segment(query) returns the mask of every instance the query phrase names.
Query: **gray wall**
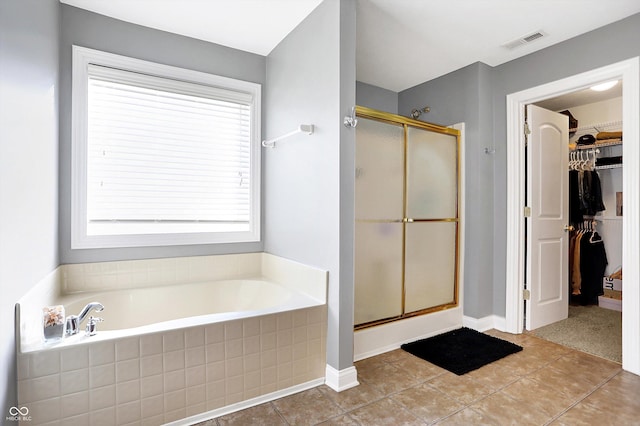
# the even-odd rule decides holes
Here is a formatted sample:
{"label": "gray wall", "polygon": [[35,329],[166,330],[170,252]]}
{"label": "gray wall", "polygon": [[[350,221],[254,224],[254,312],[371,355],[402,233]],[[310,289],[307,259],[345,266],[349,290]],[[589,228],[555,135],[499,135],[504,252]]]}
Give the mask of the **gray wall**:
{"label": "gray wall", "polygon": [[[465,237],[466,251],[464,268],[465,274],[463,309],[466,316],[480,318],[492,314],[493,276],[493,266],[491,258],[493,235],[493,155],[484,154],[484,148],[492,146],[491,109],[485,106],[491,102],[491,92],[490,67],[481,63],[476,63],[446,75],[403,91],[399,93],[399,115],[408,116],[413,108],[429,106],[431,111],[422,115],[420,119],[428,122],[447,125],[465,122],[465,210],[464,215],[466,231]],[[486,256],[479,255],[486,252]]]}
{"label": "gray wall", "polygon": [[534,87],[627,59],[640,56],[640,13],[625,19],[497,67],[492,71],[493,89],[493,103],[482,106],[493,108],[493,120],[494,138],[497,150],[494,172],[495,180],[494,215],[494,274],[495,278],[494,291],[494,314],[501,316],[505,315],[506,282],[505,277],[506,241],[506,194],[507,182],[506,145],[506,98],[508,94]]}
{"label": "gray wall", "polygon": [[[338,341],[339,345],[337,349],[338,364],[333,356],[328,357],[331,366],[339,370],[349,367],[353,364],[354,283],[355,205],[355,129],[343,126],[343,117],[348,114],[356,102],[356,7],[355,2],[348,0],[341,0],[340,19],[340,113],[338,119],[338,125],[340,129],[340,272]],[[332,346],[327,345],[329,350],[334,348],[335,340],[331,339]]]}
{"label": "gray wall", "polygon": [[[341,195],[341,106],[341,85],[340,12],[342,7],[341,0],[327,0],[321,4],[267,56],[266,137],[273,137],[289,132],[300,124],[312,124],[316,127],[313,135],[298,135],[277,143],[274,149],[265,150],[265,178],[264,183],[265,215],[265,251],[324,269],[329,270],[327,362],[337,370],[352,365],[353,317],[353,282],[341,281]],[[349,87],[351,106],[355,100],[355,72],[342,75],[351,79],[342,84]],[[349,296],[350,306],[343,306],[342,296]],[[355,64],[355,58],[347,58]]]}
{"label": "gray wall", "polygon": [[[414,106],[429,105],[432,111],[420,118],[443,125],[462,121],[466,122],[466,212],[467,230],[466,237],[464,314],[478,319],[491,314],[505,316],[506,280],[505,276],[506,246],[506,193],[507,183],[506,168],[506,95],[547,83],[640,55],[640,13],[625,19],[494,68],[481,63],[474,64],[444,76],[403,91],[399,95],[399,114],[407,115]],[[491,155],[484,154],[484,147],[497,150]]]}
{"label": "gray wall", "polygon": [[358,81],[356,83],[356,101],[357,105],[375,109],[395,114],[398,114],[398,93],[393,91],[362,82]]}
{"label": "gray wall", "polygon": [[71,84],[72,44],[146,60],[263,84],[263,93],[265,78],[265,57],[199,40],[128,23],[66,5],[61,6],[61,32],[60,59],[61,63],[60,100],[60,239],[61,264],[132,259],[183,256],[262,251],[262,242],[254,243],[155,247],[70,250],[71,192]]}
{"label": "gray wall", "polygon": [[57,0],[1,0],[0,5],[0,199],[2,203],[0,210],[0,352],[0,401],[2,408],[0,420],[9,414],[9,408],[17,404],[14,323],[14,304],[33,286],[58,266],[58,237],[57,233],[58,197],[58,76],[59,4]]}

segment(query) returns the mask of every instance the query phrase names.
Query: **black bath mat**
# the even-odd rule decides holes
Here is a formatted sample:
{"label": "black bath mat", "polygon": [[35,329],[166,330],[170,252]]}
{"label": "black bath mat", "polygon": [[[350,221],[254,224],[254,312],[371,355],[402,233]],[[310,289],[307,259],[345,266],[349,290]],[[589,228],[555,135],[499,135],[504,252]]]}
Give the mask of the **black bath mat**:
{"label": "black bath mat", "polygon": [[458,375],[462,375],[517,352],[522,351],[521,347],[510,342],[487,335],[468,328],[461,328],[443,334],[402,345],[402,349],[429,362],[448,370]]}

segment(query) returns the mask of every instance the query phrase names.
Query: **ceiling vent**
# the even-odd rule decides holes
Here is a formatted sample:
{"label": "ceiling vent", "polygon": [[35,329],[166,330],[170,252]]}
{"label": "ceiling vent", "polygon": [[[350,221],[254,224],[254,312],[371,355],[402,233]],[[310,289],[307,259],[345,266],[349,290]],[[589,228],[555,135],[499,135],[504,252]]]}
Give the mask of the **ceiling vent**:
{"label": "ceiling vent", "polygon": [[547,35],[542,31],[536,31],[503,44],[501,45],[508,49],[514,49],[520,46],[522,46],[532,42]]}

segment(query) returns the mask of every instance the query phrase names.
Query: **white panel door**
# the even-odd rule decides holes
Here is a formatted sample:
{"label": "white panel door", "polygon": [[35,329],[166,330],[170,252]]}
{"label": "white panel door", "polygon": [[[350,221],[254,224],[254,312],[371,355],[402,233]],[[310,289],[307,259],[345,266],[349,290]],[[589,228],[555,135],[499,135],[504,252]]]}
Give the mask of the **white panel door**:
{"label": "white panel door", "polygon": [[527,281],[531,299],[526,303],[526,329],[531,330],[568,318],[568,233],[564,228],[568,223],[568,117],[564,115],[531,105],[527,107],[527,121],[531,132],[528,139],[527,171],[527,205],[532,209],[527,228]]}

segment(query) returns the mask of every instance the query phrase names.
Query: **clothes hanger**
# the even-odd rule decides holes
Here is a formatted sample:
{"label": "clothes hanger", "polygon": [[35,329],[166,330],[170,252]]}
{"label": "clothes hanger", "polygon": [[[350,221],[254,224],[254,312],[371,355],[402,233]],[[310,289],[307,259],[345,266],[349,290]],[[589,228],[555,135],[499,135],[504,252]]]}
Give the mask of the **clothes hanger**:
{"label": "clothes hanger", "polygon": [[585,170],[585,166],[584,151],[580,151],[579,156],[579,161],[577,166],[578,168],[578,170],[583,171]]}
{"label": "clothes hanger", "polygon": [[[597,223],[594,219],[591,223],[593,228],[592,234],[590,237],[589,242],[593,244],[594,243],[601,242],[602,240],[601,236],[596,232]],[[595,237],[599,238],[596,240],[594,240]]]}

